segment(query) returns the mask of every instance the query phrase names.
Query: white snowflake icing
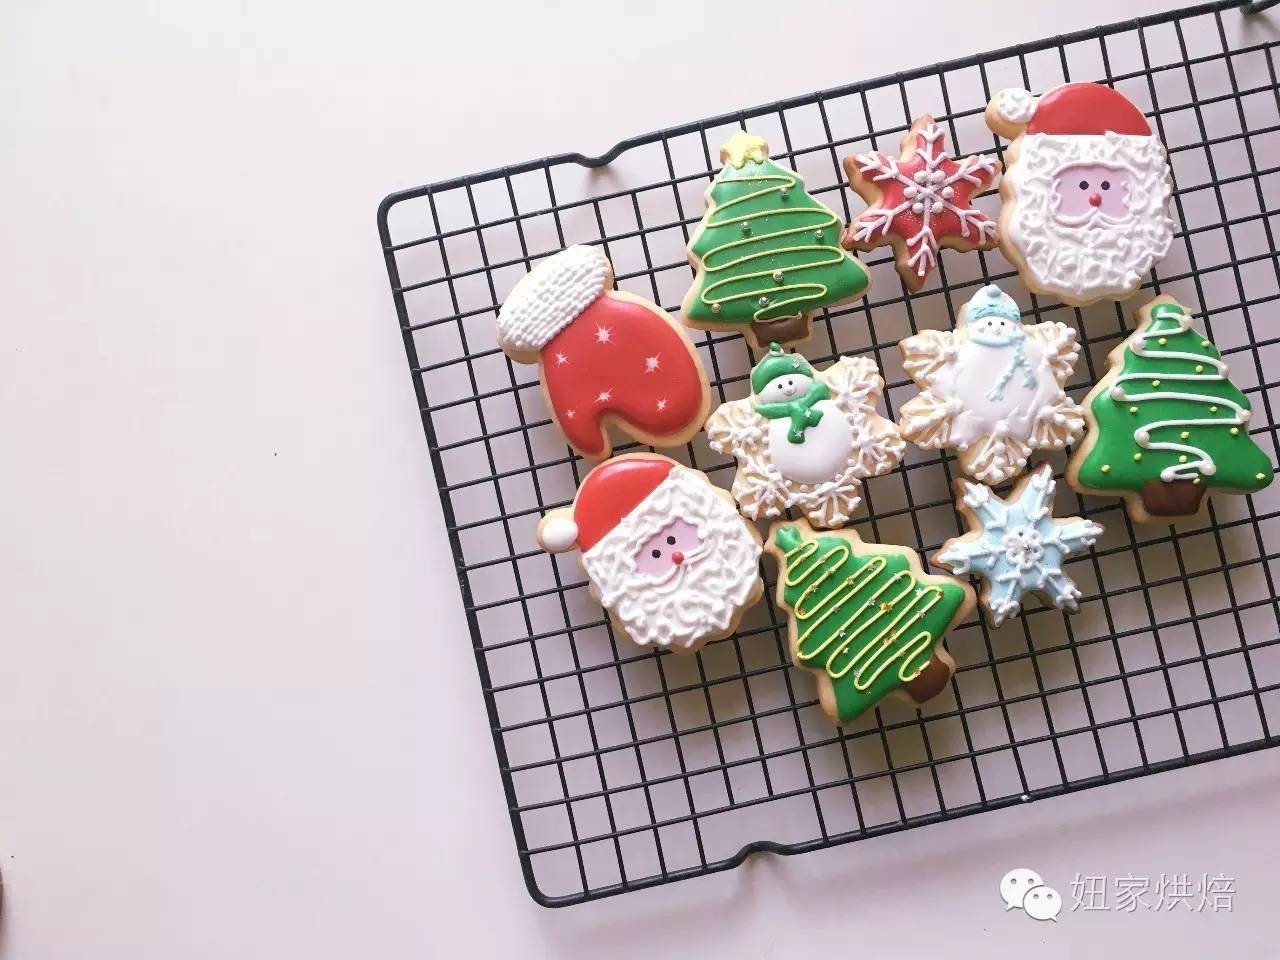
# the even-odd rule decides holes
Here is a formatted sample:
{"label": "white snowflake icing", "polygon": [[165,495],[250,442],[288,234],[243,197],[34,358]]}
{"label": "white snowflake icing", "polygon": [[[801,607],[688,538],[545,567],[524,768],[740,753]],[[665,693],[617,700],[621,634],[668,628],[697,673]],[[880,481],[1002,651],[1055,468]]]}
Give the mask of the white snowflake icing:
{"label": "white snowflake icing", "polygon": [[1022,597],[1027,590],[1042,593],[1056,608],[1076,611],[1081,594],[1075,583],[1062,571],[1065,558],[1092,547],[1104,530],[1100,524],[1077,517],[1056,520],[1052,515],[1052,502],[1056,486],[1051,466],[1045,463],[1021,482],[1007,499],[998,498],[988,486],[960,479],[959,484],[969,534],[946,541],[934,561],[957,575],[971,574],[986,581],[981,597],[996,627],[1020,609]]}
{"label": "white snowflake icing", "polygon": [[[904,238],[908,251],[907,266],[922,279],[935,267],[940,244],[934,217],[944,213],[954,214],[960,223],[960,236],[979,246],[987,245],[996,236],[996,222],[972,206],[960,206],[955,201],[990,181],[996,170],[995,161],[984,155],[974,155],[955,162],[945,148],[943,128],[932,122],[914,131],[919,137],[914,158],[923,163],[912,175],[904,173],[899,159],[878,153],[857,154],[855,161],[861,174],[885,188],[882,200],[890,200],[892,205],[871,207],[851,223],[852,238],[859,243],[873,243],[877,233],[887,236],[896,217],[910,211],[920,218],[920,231]],[[957,192],[958,183],[967,189]]]}

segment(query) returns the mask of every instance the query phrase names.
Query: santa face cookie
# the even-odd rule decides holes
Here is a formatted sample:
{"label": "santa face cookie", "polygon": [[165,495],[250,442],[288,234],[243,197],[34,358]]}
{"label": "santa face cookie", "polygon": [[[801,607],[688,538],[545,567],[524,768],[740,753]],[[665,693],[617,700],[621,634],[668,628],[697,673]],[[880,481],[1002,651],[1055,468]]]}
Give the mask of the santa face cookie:
{"label": "santa face cookie", "polygon": [[1000,484],[1021,473],[1033,449],[1062,449],[1080,436],[1084,425],[1082,410],[1063,390],[1078,356],[1075,330],[1060,322],[1048,321],[1033,325],[1023,325],[1017,304],[993,284],[982,288],[963,308],[955,332],[925,331],[901,341],[905,369],[923,391],[902,406],[899,425],[904,438],[926,449],[955,448],[962,470],[987,484]]}
{"label": "santa face cookie", "polygon": [[807,193],[798,174],[769,160],[766,141],[739,131],[721,149],[722,170],[706,193],[708,212],[688,244],[689,260],[698,273],[681,306],[686,324],[699,328],[741,331],[757,349],[773,341],[793,344],[810,336],[809,315],[813,310],[861,297],[869,288],[869,276],[864,266],[840,247],[841,220]]}
{"label": "santa face cookie", "polygon": [[684,445],[701,427],[711,403],[708,381],[687,332],[657,305],[629,293],[612,290],[612,266],[599,248],[576,245],[537,264],[514,288],[498,313],[498,344],[514,361],[539,364],[544,395],[557,425],[576,452],[594,459],[607,457],[612,450],[607,426],[614,423],[635,440],[655,447]]}
{"label": "santa face cookie", "polygon": [[996,246],[996,222],[972,205],[972,197],[988,189],[1001,168],[997,160],[981,155],[955,160],[947,153],[943,128],[927,115],[917,120],[902,141],[902,153],[897,159],[875,152],[844,157],[843,165],[852,187],[870,207],[850,223],[841,240],[845,248],[867,251],[888,243],[894,247],[897,271],[910,291],[918,291],[936,265],[941,247],[964,251],[989,250]]}
{"label": "santa face cookie", "polygon": [[971,574],[984,580],[980,600],[996,627],[1018,612],[1025,592],[1034,591],[1046,597],[1057,609],[1076,611],[1081,594],[1074,581],[1063,572],[1064,560],[1093,546],[1104,531],[1101,525],[1079,517],[1057,519],[1051,514],[1056,486],[1051,466],[1045,463],[1015,485],[1009,497],[1001,500],[989,487],[960,479],[956,481],[957,506],[969,530],[964,536],[947,540],[932,561],[956,575]]}
{"label": "santa face cookie", "polygon": [[1001,186],[1000,247],[1033,292],[1052,295],[1079,307],[1104,298],[1122,299],[1133,294],[1153,265],[1168,253],[1175,228],[1168,208],[1173,184],[1165,149],[1138,108],[1114,89],[1096,83],[1069,83],[1036,98],[1026,90],[999,90],[985,112],[989,128],[1012,142],[1006,151],[1006,169]]}
{"label": "santa face cookie", "polygon": [[1212,343],[1194,329],[1189,311],[1170,296],[1160,296],[1136,312],[1137,329],[1108,356],[1109,371],[1083,401],[1089,428],[1083,444],[1075,451],[1068,466],[1068,483],[1082,493],[1124,496],[1130,518],[1140,522],[1160,522],[1197,513],[1208,490],[1251,494],[1271,484],[1274,469],[1268,455],[1249,437],[1250,403],[1240,389],[1228,379],[1229,369]]}
{"label": "santa face cookie", "polygon": [[706,431],[713,450],[735,457],[739,465],[732,489],[743,513],[754,520],[779,516],[789,507],[799,508],[814,526],[833,527],[846,523],[861,501],[861,479],[889,472],[901,460],[905,447],[895,424],[875,411],[884,385],[875,362],[867,358],[842,357],[823,371],[816,371],[799,353],[786,353],[774,342],[767,356],[751,371],[752,396],[723,404],[707,420]]}
{"label": "santa face cookie", "polygon": [[555,553],[578,547],[591,591],[608,612],[616,629],[638,644],[688,652],[734,631],[743,612],[758,600],[764,588],[757,564],[762,551],[760,534],[739,515],[729,494],[713,486],[703,473],[652,453],[619,456],[597,466],[583,480],[571,510],[553,511],[540,521],[537,537],[542,548]]}
{"label": "santa face cookie", "polygon": [[853,530],[816,532],[803,522],[774,524],[767,549],[780,563],[776,602],[789,611],[789,637],[793,663],[817,674],[821,708],[836,723],[850,722],[891,694],[920,705],[946,687],[954,671],[954,663],[941,644],[944,633],[973,612],[974,591],[956,579],[923,573],[914,552],[901,547],[864,543]]}

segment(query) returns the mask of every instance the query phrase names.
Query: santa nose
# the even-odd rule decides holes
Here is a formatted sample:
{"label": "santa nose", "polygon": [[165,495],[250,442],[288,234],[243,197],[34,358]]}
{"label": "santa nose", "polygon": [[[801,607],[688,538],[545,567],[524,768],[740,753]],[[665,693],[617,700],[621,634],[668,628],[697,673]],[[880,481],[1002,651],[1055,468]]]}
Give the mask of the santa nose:
{"label": "santa nose", "polygon": [[680,551],[674,551],[671,555],[672,562],[678,565],[683,563],[685,558],[684,554]]}
{"label": "santa nose", "polygon": [[1091,206],[1096,207],[1100,206],[1103,198],[1099,193],[1093,193],[1088,197],[1088,201]]}

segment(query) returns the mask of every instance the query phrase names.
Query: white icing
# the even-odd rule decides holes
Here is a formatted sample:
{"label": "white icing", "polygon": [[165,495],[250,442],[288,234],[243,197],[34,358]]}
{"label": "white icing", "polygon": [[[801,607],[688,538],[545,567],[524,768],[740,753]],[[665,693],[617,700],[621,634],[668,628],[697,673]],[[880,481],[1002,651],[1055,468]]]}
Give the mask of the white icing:
{"label": "white icing", "polygon": [[[1004,238],[1024,262],[1027,281],[1036,289],[1082,305],[1104,297],[1123,298],[1137,290],[1144,275],[1167,254],[1173,239],[1174,223],[1169,211],[1171,180],[1165,148],[1156,136],[1121,135],[1109,132],[1104,135],[1023,135],[1018,141],[1017,159],[1004,173],[1012,193],[1003,210]],[[1054,215],[1058,198],[1055,179],[1067,166],[1095,163],[1122,170],[1129,179],[1128,218],[1116,223],[1064,223]]]}
{"label": "white icing", "polygon": [[518,282],[500,309],[497,322],[499,343],[506,349],[521,351],[536,351],[541,349],[605,291],[610,271],[609,262],[600,249],[576,244],[539,263]]}
{"label": "white icing", "polygon": [[[1207,451],[1187,442],[1150,440],[1150,431],[1171,427],[1182,428],[1216,426],[1237,426],[1248,422],[1249,410],[1229,399],[1188,392],[1151,388],[1152,381],[1184,383],[1224,383],[1227,378],[1227,365],[1219,359],[1181,351],[1148,350],[1147,341],[1164,335],[1184,333],[1192,327],[1189,313],[1156,308],[1157,313],[1146,327],[1132,335],[1128,346],[1138,357],[1182,360],[1214,369],[1212,373],[1120,373],[1115,377],[1110,393],[1116,401],[1134,404],[1151,401],[1178,400],[1228,408],[1233,412],[1227,417],[1202,419],[1172,418],[1144,424],[1134,435],[1135,442],[1144,449],[1172,451],[1195,459],[1165,467],[1159,476],[1166,482],[1194,479],[1198,475],[1211,476],[1217,472],[1217,465]],[[1120,385],[1131,381],[1145,383],[1147,390],[1141,393],[1129,393]],[[1164,326],[1155,330],[1158,320],[1176,320],[1177,330]]]}
{"label": "white icing", "polygon": [[539,543],[545,550],[555,553],[564,552],[575,547],[579,531],[577,524],[567,517],[557,516],[548,517],[540,526],[537,535]]}
{"label": "white icing", "polygon": [[1024,89],[1012,88],[1008,88],[998,91],[994,98],[996,113],[1003,119],[1011,123],[1026,124],[1030,122],[1034,113],[1037,99],[1031,92]]}
{"label": "white icing", "polygon": [[[977,477],[988,483],[1000,483],[1019,473],[1032,449],[1040,447],[1059,448],[1076,440],[1083,432],[1083,414],[1063,388],[1078,355],[1075,331],[1056,321],[1029,326],[1007,318],[1017,307],[992,284],[982,290],[966,305],[956,331],[914,336],[903,342],[908,371],[924,390],[904,406],[900,427],[905,438],[927,448],[954,447],[965,453],[961,463]],[[995,304],[1000,312],[983,317],[976,316],[977,307],[990,308]]]}
{"label": "white icing", "polygon": [[875,410],[884,386],[876,363],[867,357],[841,358],[818,375],[832,395],[815,406],[824,412],[819,424],[805,429],[805,443],[791,445],[785,435],[790,419],[768,420],[754,409],[761,397],[754,396],[722,404],[707,421],[706,430],[712,449],[735,458],[739,466],[731,489],[744,515],[753,519],[778,516],[791,507],[802,511],[813,526],[836,527],[848,521],[861,501],[861,479],[889,472],[899,462],[906,448],[895,424]]}
{"label": "white icing", "polygon": [[[769,453],[775,467],[785,479],[802,483],[817,483],[835,479],[843,472],[848,464],[853,443],[853,430],[847,418],[831,399],[818,401],[812,408],[823,414],[817,425],[805,429],[803,443],[793,443],[787,438],[792,423],[785,417],[769,420]],[[760,399],[765,399],[762,391]]]}
{"label": "white icing", "polygon": [[[601,603],[637,644],[692,649],[710,637],[724,633],[758,587],[761,546],[742,517],[700,472],[675,466],[663,482],[582,556],[583,566]],[[659,579],[638,570],[635,557],[642,544],[677,518],[696,526],[701,545]]]}

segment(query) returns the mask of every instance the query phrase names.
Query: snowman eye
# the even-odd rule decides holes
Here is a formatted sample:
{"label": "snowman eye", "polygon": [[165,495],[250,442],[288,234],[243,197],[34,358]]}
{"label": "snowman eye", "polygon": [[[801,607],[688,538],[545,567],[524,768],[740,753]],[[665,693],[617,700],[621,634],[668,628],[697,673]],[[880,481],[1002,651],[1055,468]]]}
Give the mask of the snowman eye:
{"label": "snowman eye", "polygon": [[1107,180],[1103,180],[1101,183],[1101,188],[1105,191],[1110,189],[1111,183]]}
{"label": "snowman eye", "polygon": [[655,559],[661,558],[662,554],[661,550],[657,549],[653,549],[651,552],[651,556]]}
{"label": "snowman eye", "polygon": [[1080,190],[1087,190],[1089,187],[1089,182],[1086,180],[1082,180],[1079,184]]}
{"label": "snowman eye", "polygon": [[666,539],[666,543],[669,545],[674,545],[676,542],[676,538],[669,535]]}

